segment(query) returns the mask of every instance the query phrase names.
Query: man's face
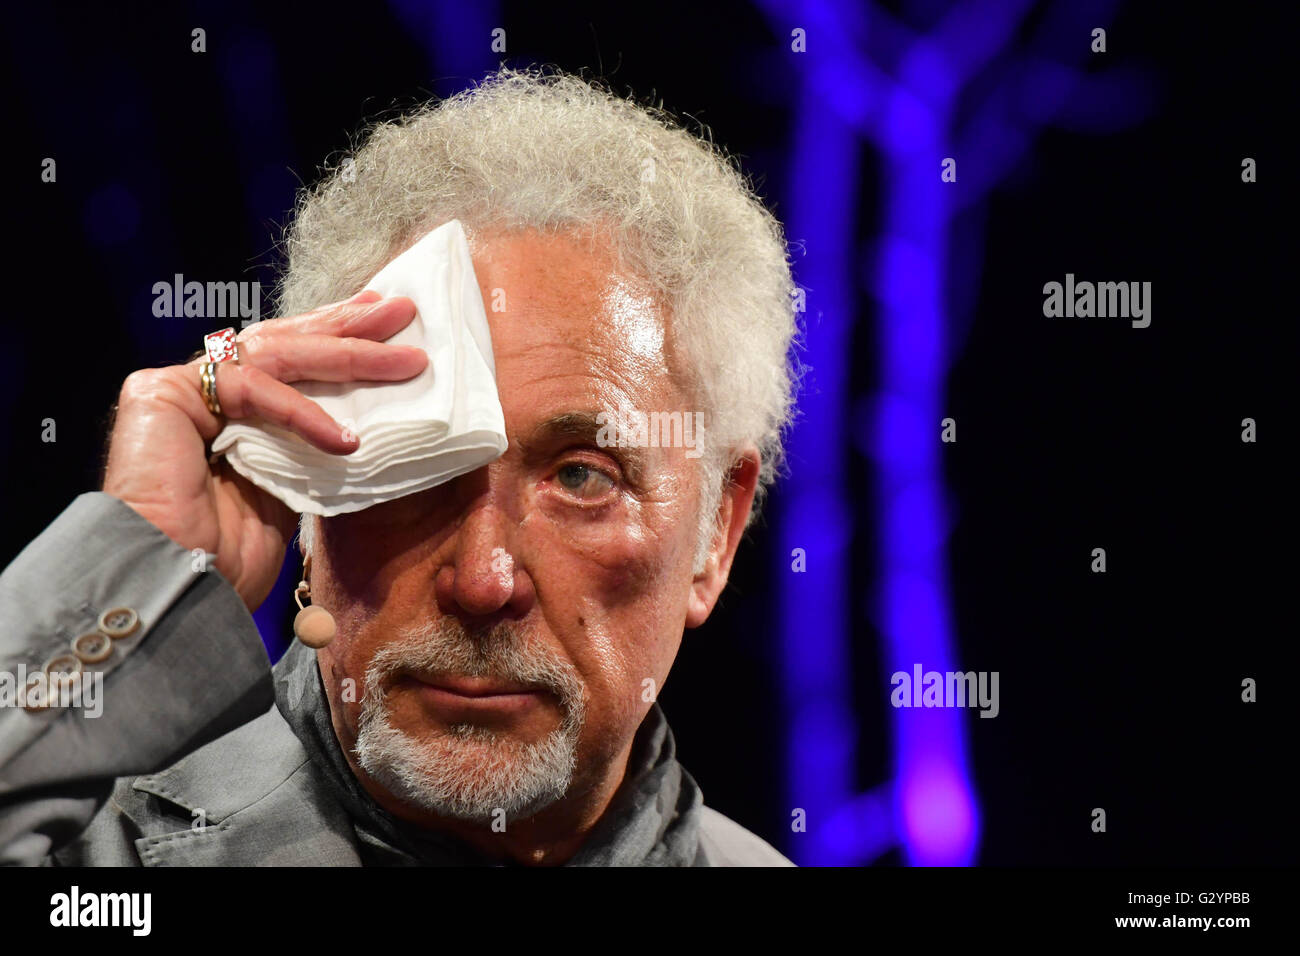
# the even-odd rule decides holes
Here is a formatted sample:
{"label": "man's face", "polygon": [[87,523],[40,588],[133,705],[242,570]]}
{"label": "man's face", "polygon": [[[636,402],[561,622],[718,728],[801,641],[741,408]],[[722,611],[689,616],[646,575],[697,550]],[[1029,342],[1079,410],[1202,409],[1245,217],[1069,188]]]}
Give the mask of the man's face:
{"label": "man's face", "polygon": [[[395,797],[398,811],[480,821],[500,806],[508,816],[529,815],[555,800],[609,787],[609,767],[623,767],[634,733],[666,679],[684,631],[706,617],[724,581],[736,535],[701,577],[693,574],[701,491],[698,461],[683,448],[599,447],[594,415],[626,406],[647,412],[696,412],[665,355],[668,318],[642,285],[620,270],[608,249],[573,235],[528,232],[472,236],[473,262],[488,314],[509,448],[499,460],[437,488],[321,522],[312,568],[313,601],[332,611],[339,636],[319,657],[337,733],[347,753],[360,743],[359,775],[372,793]],[[740,524],[750,504],[743,494]]]}

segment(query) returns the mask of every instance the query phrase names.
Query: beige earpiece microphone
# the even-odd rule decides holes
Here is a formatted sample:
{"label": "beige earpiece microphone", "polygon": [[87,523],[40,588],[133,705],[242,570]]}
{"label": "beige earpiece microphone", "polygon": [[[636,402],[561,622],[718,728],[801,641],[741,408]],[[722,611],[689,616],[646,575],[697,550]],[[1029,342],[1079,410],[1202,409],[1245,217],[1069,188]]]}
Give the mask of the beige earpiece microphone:
{"label": "beige earpiece microphone", "polygon": [[295,591],[295,601],[300,609],[294,620],[293,627],[295,635],[304,645],[317,649],[327,646],[336,635],[336,624],[331,614],[324,608],[316,605],[304,606],[303,601],[304,594],[310,600],[310,556],[305,560],[303,578]]}

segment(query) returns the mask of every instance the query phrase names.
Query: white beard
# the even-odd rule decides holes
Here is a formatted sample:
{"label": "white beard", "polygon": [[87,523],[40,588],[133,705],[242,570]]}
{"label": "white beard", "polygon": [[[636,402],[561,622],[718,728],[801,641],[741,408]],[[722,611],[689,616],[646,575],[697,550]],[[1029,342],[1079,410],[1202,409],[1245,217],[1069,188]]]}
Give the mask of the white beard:
{"label": "white beard", "polygon": [[[400,800],[443,817],[473,821],[528,817],[563,797],[571,785],[585,708],[583,683],[572,665],[531,650],[511,622],[501,622],[481,637],[471,637],[457,619],[445,618],[411,631],[379,651],[368,666],[355,752],[359,765],[375,781]],[[548,688],[560,701],[563,714],[561,725],[541,740],[527,744],[480,725],[461,723],[431,735],[416,737],[393,727],[383,683],[400,670],[489,677]]]}

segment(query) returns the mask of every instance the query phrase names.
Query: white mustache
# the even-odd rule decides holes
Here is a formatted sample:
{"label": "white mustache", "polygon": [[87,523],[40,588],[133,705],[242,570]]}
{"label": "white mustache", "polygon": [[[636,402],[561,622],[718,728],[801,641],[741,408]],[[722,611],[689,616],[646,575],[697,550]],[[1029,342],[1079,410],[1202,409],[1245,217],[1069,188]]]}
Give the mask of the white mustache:
{"label": "white mustache", "polygon": [[571,663],[552,655],[528,640],[514,622],[502,621],[475,636],[456,618],[445,617],[406,629],[397,640],[384,646],[374,655],[366,670],[366,694],[373,688],[381,693],[394,676],[406,672],[425,677],[450,676],[483,677],[549,691],[557,697],[570,720],[581,717],[585,700],[583,680]]}

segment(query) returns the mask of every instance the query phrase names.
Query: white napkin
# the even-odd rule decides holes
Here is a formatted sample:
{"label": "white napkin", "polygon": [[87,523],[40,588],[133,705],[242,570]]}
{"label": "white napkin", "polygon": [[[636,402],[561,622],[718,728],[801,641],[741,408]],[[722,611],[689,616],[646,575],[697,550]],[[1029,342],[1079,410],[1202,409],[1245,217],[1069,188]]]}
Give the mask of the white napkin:
{"label": "white napkin", "polygon": [[269,423],[229,422],[213,444],[213,453],[223,453],[236,471],[298,512],[327,516],[358,511],[379,503],[431,488],[497,459],[507,448],[488,323],[461,222],[453,219],[429,233],[388,264],[364,287],[387,296],[409,296],[418,308],[415,319],[387,343],[423,346],[430,360],[421,375],[401,383],[298,383],[294,386],[361,439],[358,451],[344,457],[323,452],[288,430]]}

